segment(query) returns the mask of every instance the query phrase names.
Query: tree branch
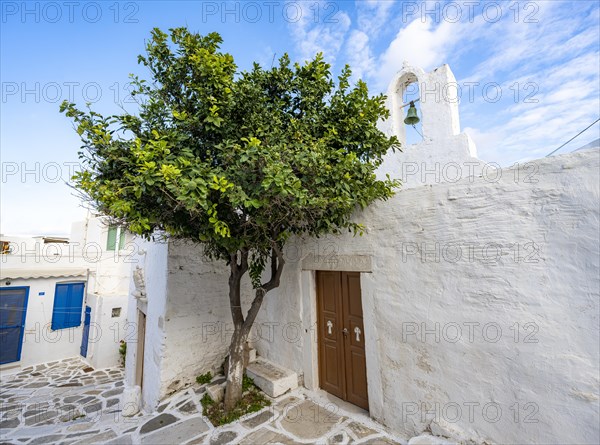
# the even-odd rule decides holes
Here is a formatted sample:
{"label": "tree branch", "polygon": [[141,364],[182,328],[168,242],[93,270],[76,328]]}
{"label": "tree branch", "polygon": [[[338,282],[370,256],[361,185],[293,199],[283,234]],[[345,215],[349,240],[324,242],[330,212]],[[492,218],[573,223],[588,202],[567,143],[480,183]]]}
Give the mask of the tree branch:
{"label": "tree branch", "polygon": [[[248,251],[244,249],[239,252],[236,252],[230,255],[230,263],[229,292],[230,306],[233,322],[236,329],[240,328],[245,322],[241,306],[241,279],[247,270],[248,268]],[[240,262],[238,265],[238,255],[240,258]]]}
{"label": "tree branch", "polygon": [[248,333],[251,328],[259,311],[265,295],[271,290],[278,287],[285,262],[281,251],[278,246],[274,244],[271,253],[271,279],[256,290],[255,297],[247,314],[244,323],[244,328]]}
{"label": "tree branch", "polygon": [[240,269],[242,277],[245,274],[248,269],[248,259],[249,253],[247,249],[242,249],[241,252]]}
{"label": "tree branch", "polygon": [[261,288],[265,289],[265,293],[279,286],[280,282],[280,278],[283,270],[283,267],[285,263],[282,252],[279,247],[274,243],[272,248],[271,259],[271,278],[268,282],[263,284]]}

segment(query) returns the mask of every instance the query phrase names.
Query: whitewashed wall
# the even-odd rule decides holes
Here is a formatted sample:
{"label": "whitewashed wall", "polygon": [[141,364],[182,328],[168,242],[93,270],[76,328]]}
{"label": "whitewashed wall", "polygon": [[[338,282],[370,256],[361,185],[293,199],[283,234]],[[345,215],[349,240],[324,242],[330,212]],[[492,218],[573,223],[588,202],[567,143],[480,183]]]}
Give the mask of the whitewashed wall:
{"label": "whitewashed wall", "polygon": [[[89,218],[84,221],[73,223],[69,244],[44,244],[42,237],[17,237],[3,236],[2,240],[11,241],[13,253],[0,256],[0,278],[14,275],[10,271],[18,270],[25,273],[47,274],[48,278],[11,279],[9,286],[4,278],[0,283],[2,287],[30,286],[22,351],[20,361],[8,364],[7,368],[16,365],[23,367],[80,355],[85,305],[92,307],[92,315],[87,360],[90,365],[98,369],[117,365],[119,361],[119,341],[124,338],[130,275],[132,263],[137,260],[138,247],[131,234],[127,234],[125,249],[106,252],[107,228],[99,218]],[[50,330],[56,284],[71,281],[85,281],[86,285],[81,326],[55,331]],[[113,317],[111,311],[115,308],[121,308],[120,316]],[[68,276],[76,272],[76,276]]]}
{"label": "whitewashed wall", "polygon": [[[451,184],[428,185],[399,192],[392,200],[375,205],[356,218],[368,225],[368,234],[361,238],[331,238],[294,247],[289,259],[316,253],[326,257],[321,266],[342,270],[366,266],[360,255],[371,255],[372,273],[361,274],[371,415],[408,438],[431,426],[434,432],[482,441],[509,443],[596,443],[600,442],[598,405],[599,321],[599,152],[595,150],[535,161],[532,182],[524,182],[522,172],[505,169],[496,183],[482,178]],[[262,323],[281,322],[282,334],[256,344],[259,353],[303,374],[308,387],[317,387],[315,372],[314,293],[309,272],[302,272],[303,261],[289,261],[281,288],[268,296],[258,320]],[[300,341],[292,341],[283,328],[290,323],[300,323],[304,333]]]}
{"label": "whitewashed wall", "polygon": [[[91,321],[88,342],[88,349],[86,359],[95,369],[117,366],[120,364],[120,355],[119,353],[120,341],[125,339],[128,333],[125,324],[127,317],[127,294],[112,296],[102,296],[95,294],[88,294],[88,298],[86,304],[92,308]],[[118,309],[118,314],[113,315],[113,309]]]}
{"label": "whitewashed wall", "polygon": [[[456,439],[508,443],[599,443],[599,244],[599,151],[592,150],[535,161],[516,168],[499,170],[478,160],[473,142],[460,131],[457,102],[422,97],[424,141],[389,156],[379,172],[404,179],[404,188],[393,199],[374,205],[355,218],[368,227],[366,235],[291,241],[285,249],[287,261],[280,288],[268,294],[256,322],[253,343],[261,355],[298,372],[307,388],[318,389],[316,326],[315,270],[360,270],[364,316],[370,415],[403,436],[411,437],[427,429]],[[155,408],[160,398],[193,380],[194,376],[220,366],[227,352],[231,323],[227,294],[227,268],[203,262],[199,248],[173,245],[160,248],[145,260],[149,292],[145,366],[144,404],[147,409]],[[410,81],[426,82],[421,92],[450,85],[456,80],[446,65],[428,73],[407,65],[392,81],[387,95],[393,118],[379,128],[404,140],[402,93]],[[252,297],[245,283],[246,302]]]}
{"label": "whitewashed wall", "polygon": [[[221,366],[227,353],[233,328],[229,303],[228,286],[229,268],[222,262],[213,262],[203,257],[200,246],[178,241],[169,244],[167,303],[165,317],[165,333],[168,343],[165,352],[162,373],[163,382],[169,382],[161,387],[161,395],[167,394],[187,384],[194,382],[196,376],[210,371],[214,374]],[[242,283],[242,288],[244,311],[248,310],[251,293],[251,283],[247,280]]]}
{"label": "whitewashed wall", "polygon": [[[83,256],[92,272],[94,279],[89,285],[86,304],[92,308],[92,314],[87,359],[91,366],[97,369],[119,365],[120,359],[119,349],[120,341],[133,334],[135,329],[126,327],[131,268],[138,260],[139,247],[132,234],[127,234],[124,249],[117,249],[113,251],[106,251],[106,246],[108,227],[98,219],[84,221],[82,231],[78,230],[77,223],[72,228],[72,240],[79,243],[79,252],[86,252]],[[119,309],[121,313],[117,316],[113,316],[113,309]],[[98,256],[94,253],[99,250],[102,254]]]}
{"label": "whitewashed wall", "polygon": [[[462,439],[510,443],[594,443],[600,440],[598,429],[599,294],[599,152],[595,150],[539,160],[520,170],[503,169],[496,178],[468,178],[456,183],[430,184],[401,191],[391,200],[374,205],[356,218],[368,226],[364,237],[331,237],[320,240],[293,241],[286,249],[287,262],[280,288],[268,294],[258,318],[253,342],[260,354],[299,373],[308,388],[318,388],[316,355],[314,269],[361,270],[361,274],[371,415],[398,433],[411,437],[430,427],[435,432]],[[160,373],[160,383],[146,389],[146,408],[155,407],[161,397],[190,382],[197,375],[220,366],[227,351],[231,321],[227,297],[227,269],[202,260],[198,247],[170,244],[167,258],[163,249],[153,269],[160,279],[156,292],[154,315],[147,318],[157,339],[147,339],[146,373]],[[166,286],[164,311],[160,312],[159,286]],[[164,285],[161,266],[169,273]],[[246,282],[246,301],[251,296]]]}
{"label": "whitewashed wall", "polygon": [[3,365],[7,368],[17,364],[23,368],[36,364],[78,356],[80,351],[83,327],[83,315],[81,325],[77,327],[62,329],[55,331],[51,329],[55,288],[57,283],[77,281],[86,281],[86,275],[77,277],[58,277],[31,279],[9,279],[10,285],[7,285],[5,280],[0,281],[0,287],[8,287],[29,286],[29,292],[20,361]]}
{"label": "whitewashed wall", "polygon": [[[166,308],[167,294],[167,269],[168,247],[166,243],[156,243],[139,241],[140,254],[134,267],[139,266],[145,271],[145,283],[148,302],[146,306],[142,304],[146,317],[143,366],[143,384],[141,391],[143,407],[148,410],[154,409],[161,397],[161,385],[164,380],[161,375],[164,357],[166,342],[164,331],[164,316]],[[127,347],[126,382],[127,386],[133,386],[135,382],[137,342],[142,340],[137,336],[138,330],[138,301],[130,295],[128,313],[128,325],[134,327],[135,335],[126,335]],[[131,288],[135,288],[132,281]]]}

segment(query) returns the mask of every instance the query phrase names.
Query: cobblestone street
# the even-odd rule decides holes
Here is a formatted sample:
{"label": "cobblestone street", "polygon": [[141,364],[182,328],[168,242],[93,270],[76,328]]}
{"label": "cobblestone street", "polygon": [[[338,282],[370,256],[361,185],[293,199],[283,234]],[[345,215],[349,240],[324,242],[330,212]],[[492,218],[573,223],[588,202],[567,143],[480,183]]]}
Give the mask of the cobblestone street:
{"label": "cobblestone street", "polygon": [[121,368],[94,370],[76,358],[34,366],[15,373],[1,372],[0,377],[0,444],[86,444],[99,443],[122,444],[243,444],[248,445],[274,443],[288,444],[305,443],[327,444],[332,443],[396,444],[405,442],[388,434],[364,412],[343,406],[319,394],[298,390],[274,400],[272,406],[251,414],[231,424],[216,428],[203,416],[200,401],[208,385],[219,383],[223,379],[217,377],[207,385],[198,385],[179,391],[163,401],[155,413],[141,413],[129,418],[121,416],[121,395],[123,391],[123,372]]}

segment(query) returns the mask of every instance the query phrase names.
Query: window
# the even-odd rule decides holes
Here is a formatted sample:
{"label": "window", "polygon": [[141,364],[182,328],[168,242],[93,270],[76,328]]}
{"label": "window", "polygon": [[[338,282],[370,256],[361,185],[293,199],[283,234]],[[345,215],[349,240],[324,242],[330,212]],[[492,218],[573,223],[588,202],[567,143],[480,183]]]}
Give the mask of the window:
{"label": "window", "polygon": [[81,326],[81,320],[85,283],[80,282],[74,283],[60,283],[56,284],[51,330],[65,329],[66,328]]}
{"label": "window", "polygon": [[118,240],[118,249],[120,250],[125,247],[125,229],[121,227],[114,225],[110,225],[108,230],[107,243],[107,251],[114,251],[117,246],[117,238]]}

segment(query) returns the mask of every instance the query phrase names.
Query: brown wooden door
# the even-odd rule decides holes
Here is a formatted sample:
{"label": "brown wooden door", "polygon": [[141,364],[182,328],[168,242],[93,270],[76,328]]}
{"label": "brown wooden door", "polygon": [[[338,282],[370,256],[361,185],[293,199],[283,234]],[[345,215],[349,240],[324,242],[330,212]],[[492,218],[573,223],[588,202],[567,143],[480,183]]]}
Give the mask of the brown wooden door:
{"label": "brown wooden door", "polygon": [[320,271],[317,274],[317,281],[319,353],[319,378],[321,388],[330,393],[363,408],[368,409],[366,366],[364,339],[364,331],[360,285],[360,272],[342,272]]}
{"label": "brown wooden door", "polygon": [[143,388],[144,375],[143,371],[144,357],[145,340],[146,320],[146,314],[138,309],[138,324],[137,341],[136,364],[136,385],[140,386],[140,388]]}

